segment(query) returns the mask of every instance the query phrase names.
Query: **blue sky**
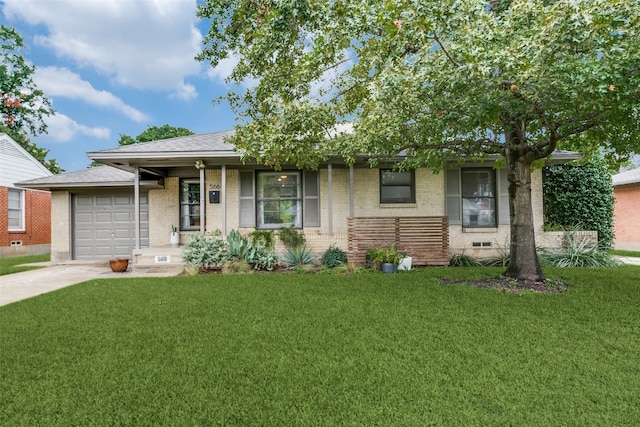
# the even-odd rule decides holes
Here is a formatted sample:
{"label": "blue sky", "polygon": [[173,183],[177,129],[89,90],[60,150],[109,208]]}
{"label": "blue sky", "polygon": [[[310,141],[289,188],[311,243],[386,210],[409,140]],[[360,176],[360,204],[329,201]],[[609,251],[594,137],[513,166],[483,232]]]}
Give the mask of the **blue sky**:
{"label": "blue sky", "polygon": [[209,24],[196,18],[196,0],[0,0],[0,22],[17,30],[24,39],[26,47],[22,53],[26,60],[37,67],[34,82],[52,102],[57,114],[46,120],[48,133],[31,139],[38,145],[50,150],[48,158],[55,158],[66,171],[83,170],[90,162],[85,153],[117,146],[121,134],[136,136],[150,126],[170,125],[188,128],[197,134],[234,128],[234,116],[226,103],[213,104],[212,100],[228,91],[224,79],[233,66],[233,60],[226,60],[213,70],[209,64],[197,62],[194,57],[200,50]]}

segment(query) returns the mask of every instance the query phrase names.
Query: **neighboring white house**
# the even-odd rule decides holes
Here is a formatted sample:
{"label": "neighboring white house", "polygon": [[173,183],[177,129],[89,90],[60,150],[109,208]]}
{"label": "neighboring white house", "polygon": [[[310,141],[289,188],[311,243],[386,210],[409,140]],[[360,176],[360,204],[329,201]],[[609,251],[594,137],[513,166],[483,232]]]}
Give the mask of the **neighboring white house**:
{"label": "neighboring white house", "polygon": [[36,178],[49,177],[53,174],[15,141],[5,133],[0,133],[0,255],[5,256],[49,253],[50,249],[51,237],[50,218],[51,194],[46,191],[27,189],[16,187],[15,183]]}
{"label": "neighboring white house", "polygon": [[[22,182],[21,187],[51,190],[53,195],[53,231],[52,258],[56,260],[77,259],[103,259],[115,256],[131,256],[134,248],[163,248],[169,246],[169,233],[172,226],[179,227],[182,244],[194,232],[220,230],[225,234],[234,229],[244,232],[293,226],[303,231],[310,248],[319,253],[334,243],[345,250],[350,245],[349,222],[359,218],[437,218],[447,228],[441,237],[447,249],[446,258],[452,253],[465,253],[479,257],[492,255],[509,243],[509,219],[507,182],[505,169],[494,169],[494,161],[458,165],[436,174],[425,168],[402,172],[394,171],[393,166],[402,156],[379,163],[378,168],[370,168],[365,156],[352,165],[346,165],[339,157],[331,158],[314,171],[288,168],[279,171],[254,163],[243,161],[226,138],[231,131],[166,139],[88,153],[88,157],[108,166]],[[539,241],[544,244],[541,172],[533,172],[532,191],[535,229]],[[558,163],[578,158],[578,153],[555,152],[552,161]]]}

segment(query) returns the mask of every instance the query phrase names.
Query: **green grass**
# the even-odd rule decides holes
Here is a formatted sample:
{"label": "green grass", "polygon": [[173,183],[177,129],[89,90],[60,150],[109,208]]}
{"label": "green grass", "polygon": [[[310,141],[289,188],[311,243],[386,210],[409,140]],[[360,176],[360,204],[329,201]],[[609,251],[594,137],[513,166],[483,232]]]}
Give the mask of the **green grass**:
{"label": "green grass", "polygon": [[39,266],[34,266],[22,265],[24,264],[44,262],[50,261],[50,254],[43,254],[41,255],[15,256],[9,257],[4,257],[0,258],[0,275],[12,274],[17,272],[43,268]]}
{"label": "green grass", "polygon": [[438,284],[438,277],[465,277],[469,280],[500,273],[501,268],[431,268],[393,275],[373,273],[347,276],[266,274],[94,280],[0,308],[0,425],[138,425],[261,425],[378,425],[382,426],[471,425],[568,425],[619,426],[640,424],[640,266],[623,266],[607,269],[545,269],[546,275],[567,281],[571,288],[564,294],[504,293],[467,286]]}
{"label": "green grass", "polygon": [[628,257],[640,257],[640,251],[620,250],[612,250],[609,252],[613,255],[623,256]]}

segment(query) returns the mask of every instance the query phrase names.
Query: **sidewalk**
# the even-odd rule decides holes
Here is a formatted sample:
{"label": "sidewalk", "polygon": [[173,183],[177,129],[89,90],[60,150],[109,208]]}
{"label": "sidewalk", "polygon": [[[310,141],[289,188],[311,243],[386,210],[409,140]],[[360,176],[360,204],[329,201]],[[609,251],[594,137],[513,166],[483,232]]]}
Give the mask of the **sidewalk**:
{"label": "sidewalk", "polygon": [[45,263],[46,267],[38,269],[0,276],[0,306],[39,295],[68,286],[93,279],[108,278],[163,276],[170,276],[175,275],[170,273],[150,273],[146,272],[136,273],[129,271],[122,273],[115,273],[111,271],[107,261],[87,261],[81,262],[73,261],[68,263],[52,265]]}

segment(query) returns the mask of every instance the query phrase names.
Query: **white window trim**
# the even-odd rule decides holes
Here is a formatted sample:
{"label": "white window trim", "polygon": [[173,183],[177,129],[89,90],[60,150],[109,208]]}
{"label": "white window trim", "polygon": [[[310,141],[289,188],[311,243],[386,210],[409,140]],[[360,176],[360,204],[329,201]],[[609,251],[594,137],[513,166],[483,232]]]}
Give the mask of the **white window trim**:
{"label": "white window trim", "polygon": [[[8,231],[15,232],[25,231],[25,190],[13,188],[8,188],[8,199],[11,192],[19,194],[19,201],[20,205],[19,210],[20,218],[20,222],[19,226],[14,228],[10,225],[8,225]],[[8,217],[10,208],[9,207],[9,200],[7,200],[8,205],[7,214],[7,222],[9,219]]]}
{"label": "white window trim", "polygon": [[[258,229],[278,229],[282,227],[287,227],[291,225],[291,223],[265,223],[260,219],[261,203],[268,201],[287,200],[296,201],[296,216],[297,220],[293,223],[294,227],[299,229],[303,227],[303,208],[304,198],[303,194],[302,173],[301,171],[281,171],[277,172],[269,171],[257,171],[256,178],[256,188],[255,192],[256,196],[256,225]],[[286,198],[281,198],[277,199],[260,197],[260,192],[259,183],[261,175],[277,175],[279,174],[287,175],[288,174],[297,176],[297,193],[296,197]]]}
{"label": "white window trim", "polygon": [[[180,225],[179,229],[183,231],[196,231],[200,230],[200,225],[187,225],[183,224],[183,223],[186,214],[187,219],[191,216],[188,213],[183,215],[183,208],[195,205],[191,203],[184,203],[182,198],[183,194],[183,184],[200,184],[200,180],[197,178],[183,178],[179,180],[179,217]],[[200,206],[200,201],[198,201],[198,206]],[[198,217],[198,221],[201,219]]]}

